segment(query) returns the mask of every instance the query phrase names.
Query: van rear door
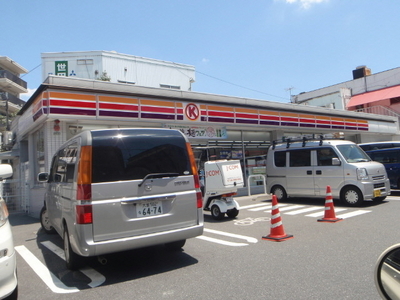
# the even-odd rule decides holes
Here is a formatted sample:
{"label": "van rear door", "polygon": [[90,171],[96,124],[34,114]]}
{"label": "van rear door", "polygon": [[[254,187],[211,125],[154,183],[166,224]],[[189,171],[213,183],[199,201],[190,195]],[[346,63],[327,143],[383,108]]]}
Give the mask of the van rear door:
{"label": "van rear door", "polygon": [[138,236],[171,230],[181,229],[199,224],[199,218],[194,178],[187,151],[185,137],[178,131],[158,129],[119,129],[121,130],[92,131],[92,187],[93,231],[94,241],[101,241]]}

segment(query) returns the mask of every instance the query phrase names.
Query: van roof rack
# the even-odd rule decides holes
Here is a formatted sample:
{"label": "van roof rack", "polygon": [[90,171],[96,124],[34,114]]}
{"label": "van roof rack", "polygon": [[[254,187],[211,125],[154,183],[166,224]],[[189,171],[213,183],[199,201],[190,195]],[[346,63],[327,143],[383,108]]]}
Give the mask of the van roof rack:
{"label": "van roof rack", "polygon": [[334,140],[343,139],[341,138],[328,138],[323,136],[325,135],[319,135],[319,137],[318,138],[314,137],[315,136],[309,138],[304,136],[300,138],[282,138],[282,140],[273,140],[272,143],[272,149],[274,150],[276,145],[278,144],[282,144],[286,143],[286,148],[289,148],[291,143],[298,142],[302,142],[302,147],[306,147],[305,146],[308,141],[319,141],[319,146],[322,146],[324,140]]}

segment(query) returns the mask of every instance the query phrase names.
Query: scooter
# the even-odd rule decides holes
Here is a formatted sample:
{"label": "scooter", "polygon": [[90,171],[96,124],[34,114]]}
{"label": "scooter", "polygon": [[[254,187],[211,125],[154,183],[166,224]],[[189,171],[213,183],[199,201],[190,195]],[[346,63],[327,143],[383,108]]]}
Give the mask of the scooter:
{"label": "scooter", "polygon": [[204,204],[203,210],[211,212],[212,217],[216,220],[222,220],[225,214],[230,218],[235,218],[239,213],[239,205],[236,200],[232,197],[237,194],[237,189],[243,187],[244,183],[242,171],[239,160],[218,160],[216,161],[209,161],[204,163],[204,171],[200,176],[201,178],[203,174],[204,188],[203,190]]}

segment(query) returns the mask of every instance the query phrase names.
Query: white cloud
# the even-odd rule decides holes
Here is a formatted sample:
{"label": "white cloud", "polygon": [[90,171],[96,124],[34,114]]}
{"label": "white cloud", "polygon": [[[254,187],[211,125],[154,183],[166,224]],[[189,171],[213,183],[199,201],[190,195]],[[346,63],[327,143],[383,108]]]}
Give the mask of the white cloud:
{"label": "white cloud", "polygon": [[205,58],[203,58],[202,61],[202,63],[208,63],[209,61],[209,59]]}
{"label": "white cloud", "polygon": [[288,3],[299,3],[303,9],[308,9],[312,6],[311,5],[324,2],[328,2],[330,0],[285,0],[287,4]]}
{"label": "white cloud", "polygon": [[20,94],[20,98],[25,101],[26,101],[33,95],[36,90],[37,89],[29,89],[28,87],[28,92],[26,93]]}

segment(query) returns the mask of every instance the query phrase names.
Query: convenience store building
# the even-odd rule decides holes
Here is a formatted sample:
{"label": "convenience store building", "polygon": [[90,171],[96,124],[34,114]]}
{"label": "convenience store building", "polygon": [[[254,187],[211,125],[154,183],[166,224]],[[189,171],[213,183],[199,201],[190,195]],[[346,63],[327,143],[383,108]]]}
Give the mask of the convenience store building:
{"label": "convenience store building", "polygon": [[220,151],[220,157],[242,159],[246,175],[255,174],[266,165],[263,159],[272,140],[281,140],[286,137],[313,134],[317,135],[324,134],[339,135],[344,138],[358,143],[371,140],[374,136],[385,135],[389,141],[399,134],[398,119],[394,117],[383,117],[378,115],[276,102],[186,91],[146,87],[88,79],[54,76],[49,76],[22,108],[12,125],[14,143],[13,150],[3,155],[2,159],[11,159],[14,169],[14,179],[20,179],[19,189],[24,191],[23,196],[17,206],[31,215],[37,217],[43,204],[44,184],[37,182],[37,173],[49,170],[52,156],[60,145],[80,131],[89,129],[135,127],[171,128],[181,130],[189,139],[193,147],[217,147]]}

